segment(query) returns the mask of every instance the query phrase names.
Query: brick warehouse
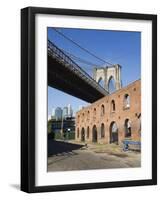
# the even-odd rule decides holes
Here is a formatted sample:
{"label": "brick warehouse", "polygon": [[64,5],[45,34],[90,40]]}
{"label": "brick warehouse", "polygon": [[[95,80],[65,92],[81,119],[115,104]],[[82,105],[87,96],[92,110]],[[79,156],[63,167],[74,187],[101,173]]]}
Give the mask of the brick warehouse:
{"label": "brick warehouse", "polygon": [[137,141],[140,140],[141,132],[141,80],[137,80],[127,86],[122,88],[107,96],[102,98],[99,100],[84,108],[76,113],[76,132],[75,139],[78,141],[87,142],[85,143],[92,142],[97,142],[101,144],[112,143],[120,144],[119,143],[126,138]]}

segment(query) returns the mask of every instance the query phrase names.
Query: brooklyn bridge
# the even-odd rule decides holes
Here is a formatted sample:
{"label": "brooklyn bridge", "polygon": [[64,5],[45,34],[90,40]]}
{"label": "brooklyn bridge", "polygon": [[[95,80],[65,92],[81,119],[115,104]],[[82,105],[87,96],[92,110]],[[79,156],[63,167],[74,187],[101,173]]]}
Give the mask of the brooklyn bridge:
{"label": "brooklyn bridge", "polygon": [[52,87],[56,88],[74,96],[91,103],[109,94],[108,93],[103,87],[102,87],[80,67],[73,60],[54,44],[50,41],[48,39],[48,85]]}
{"label": "brooklyn bridge", "polygon": [[[109,83],[112,78],[114,78],[115,84],[115,89],[121,89],[121,65],[113,65],[109,62],[107,67],[107,62],[103,60],[75,42],[71,40],[71,39],[64,35],[56,29],[53,29],[67,39],[74,43],[78,47],[82,49],[96,58],[106,63],[106,67],[100,67],[98,68],[95,66],[92,67],[93,71],[93,77],[88,74],[76,61],[75,63],[75,58],[81,60],[81,59],[71,54],[60,48],[55,44],[48,39],[48,85],[52,87],[60,90],[71,95],[81,99],[87,102],[92,103],[105,96],[109,95]],[[104,80],[104,85],[99,84],[100,80]],[[86,60],[86,64],[88,64],[87,62]]]}

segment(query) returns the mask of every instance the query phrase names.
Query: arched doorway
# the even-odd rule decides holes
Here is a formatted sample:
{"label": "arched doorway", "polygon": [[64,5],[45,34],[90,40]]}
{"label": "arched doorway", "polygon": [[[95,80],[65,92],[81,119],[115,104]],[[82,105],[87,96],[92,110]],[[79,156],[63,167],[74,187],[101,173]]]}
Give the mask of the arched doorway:
{"label": "arched doorway", "polygon": [[87,139],[89,139],[89,125],[87,128]]}
{"label": "arched doorway", "polygon": [[77,138],[79,138],[79,128],[77,128]]}
{"label": "arched doorway", "polygon": [[129,119],[126,119],[125,122],[124,126],[125,128],[125,137],[128,138],[126,137],[131,137],[131,123]]}
{"label": "arched doorway", "polygon": [[138,116],[139,122],[139,130],[138,130],[140,137],[141,135],[141,112]]}
{"label": "arched doorway", "polygon": [[97,142],[97,130],[96,125],[94,125],[92,131],[92,142]]}
{"label": "arched doorway", "polygon": [[116,122],[112,122],[110,126],[110,143],[114,143],[118,144],[118,130]]}
{"label": "arched doorway", "polygon": [[101,125],[101,138],[104,138],[105,136],[105,130],[103,122]]}
{"label": "arched doorway", "polygon": [[81,133],[81,141],[84,142],[85,140],[85,130],[86,129],[82,128]]}

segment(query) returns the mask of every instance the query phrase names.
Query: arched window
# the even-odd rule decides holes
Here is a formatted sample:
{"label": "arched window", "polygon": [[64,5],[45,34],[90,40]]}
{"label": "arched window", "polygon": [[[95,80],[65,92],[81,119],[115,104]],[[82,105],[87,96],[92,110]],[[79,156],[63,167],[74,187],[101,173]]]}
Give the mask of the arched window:
{"label": "arched window", "polygon": [[80,117],[78,114],[77,122],[79,123]]}
{"label": "arched window", "polygon": [[79,128],[77,128],[77,138],[79,138]]}
{"label": "arched window", "polygon": [[131,137],[131,123],[129,119],[126,119],[125,122],[125,126],[124,124],[125,128],[125,137]]}
{"label": "arched window", "polygon": [[84,120],[84,112],[82,115],[82,123]]}
{"label": "arched window", "polygon": [[115,101],[113,99],[111,102],[111,111],[114,112],[115,112],[116,107],[115,106]]}
{"label": "arched window", "polygon": [[101,115],[102,117],[105,113],[105,108],[103,104],[101,107]]}
{"label": "arched window", "polygon": [[93,120],[97,119],[96,118],[96,108],[94,108],[93,113]]}
{"label": "arched window", "polygon": [[130,108],[130,96],[127,94],[125,94],[124,97],[124,108]]}
{"label": "arched window", "polygon": [[89,125],[87,128],[87,139],[89,139]]}
{"label": "arched window", "polygon": [[94,108],[94,115],[96,115],[96,108]]}
{"label": "arched window", "polygon": [[141,134],[141,115],[140,113],[138,117],[139,121],[139,132],[138,130],[140,136]]}
{"label": "arched window", "polygon": [[88,111],[87,114],[87,120],[91,119],[90,118],[90,111]]}
{"label": "arched window", "polygon": [[103,122],[101,125],[101,138],[104,138],[105,136],[105,130]]}

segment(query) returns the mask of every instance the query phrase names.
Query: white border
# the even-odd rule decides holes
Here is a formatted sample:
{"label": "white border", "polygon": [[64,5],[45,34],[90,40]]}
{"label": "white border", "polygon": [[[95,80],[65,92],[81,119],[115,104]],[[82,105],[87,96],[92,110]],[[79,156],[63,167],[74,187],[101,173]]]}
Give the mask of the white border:
{"label": "white border", "polygon": [[[36,149],[35,153],[36,163],[36,186],[59,185],[65,184],[88,183],[100,182],[123,181],[132,180],[151,179],[152,177],[152,139],[152,115],[151,108],[152,87],[151,89],[152,81],[151,75],[152,73],[152,26],[151,21],[135,20],[117,19],[82,17],[78,17],[54,15],[36,14],[36,47],[35,51],[36,57],[36,78],[36,103]],[[141,31],[141,80],[142,102],[142,143],[141,164],[141,168],[117,169],[90,170],[82,171],[54,172],[47,173],[47,105],[47,41],[47,27],[50,27],[81,28],[111,30],[136,31]]]}

